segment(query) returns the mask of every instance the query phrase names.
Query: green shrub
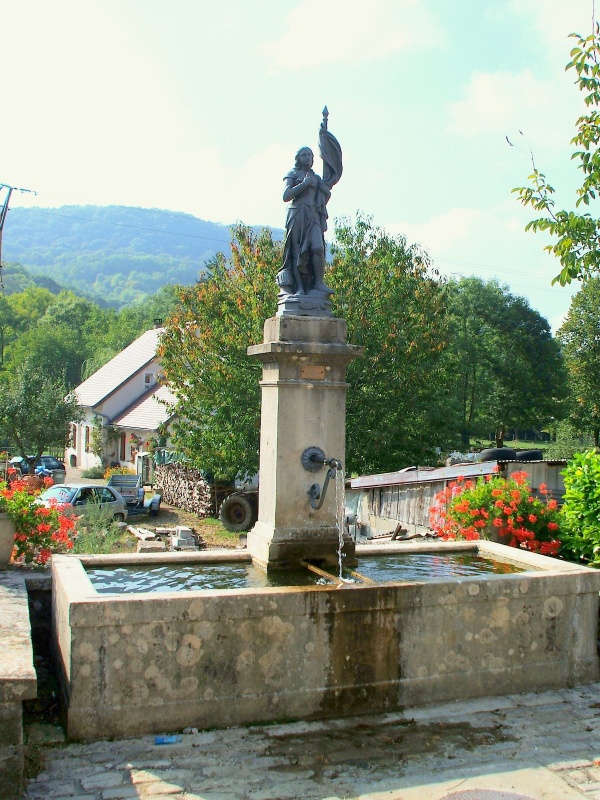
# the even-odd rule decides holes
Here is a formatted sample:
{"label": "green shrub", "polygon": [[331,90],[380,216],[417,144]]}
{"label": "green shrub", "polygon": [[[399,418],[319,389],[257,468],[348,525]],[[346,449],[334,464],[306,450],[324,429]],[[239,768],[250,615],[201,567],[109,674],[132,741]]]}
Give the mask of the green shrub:
{"label": "green shrub", "polygon": [[563,526],[561,555],[570,560],[588,562],[590,566],[600,566],[600,454],[592,450],[581,453],[575,453],[563,473],[565,485],[564,505],[561,511]]}
{"label": "green shrub", "polygon": [[103,509],[99,503],[87,503],[85,509],[85,514],[78,518],[76,524],[77,534],[74,539],[73,552],[77,554],[105,554],[113,552],[118,549],[123,537],[123,528],[114,520],[110,511]]}
{"label": "green shrub", "polygon": [[86,470],[82,471],[82,477],[86,479],[103,479],[105,470],[102,466],[97,466]]}

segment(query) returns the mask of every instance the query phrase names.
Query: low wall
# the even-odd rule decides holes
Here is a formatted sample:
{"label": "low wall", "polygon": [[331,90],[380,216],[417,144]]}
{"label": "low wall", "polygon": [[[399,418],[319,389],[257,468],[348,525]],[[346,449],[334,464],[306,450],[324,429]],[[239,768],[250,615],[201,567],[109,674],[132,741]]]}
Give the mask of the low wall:
{"label": "low wall", "polygon": [[[472,550],[504,560],[518,559],[541,571],[516,574],[336,588],[327,586],[185,592],[168,594],[98,595],[92,587],[79,558],[68,556],[53,557],[53,613],[55,636],[68,704],[68,734],[71,739],[89,740],[179,730],[187,726],[216,727],[282,719],[309,719],[397,710],[403,706],[498,694],[554,689],[598,680],[596,631],[600,572],[489,543],[386,545],[382,552]],[[215,560],[215,553],[181,554],[181,562]],[[361,556],[382,549],[369,544],[359,550]],[[86,557],[85,563],[98,564],[99,557]]]}
{"label": "low wall", "polygon": [[0,767],[0,797],[4,800],[20,800],[24,789],[24,748],[22,707],[23,701],[36,698],[37,684],[33,660],[27,591],[24,577],[14,570],[0,571]]}

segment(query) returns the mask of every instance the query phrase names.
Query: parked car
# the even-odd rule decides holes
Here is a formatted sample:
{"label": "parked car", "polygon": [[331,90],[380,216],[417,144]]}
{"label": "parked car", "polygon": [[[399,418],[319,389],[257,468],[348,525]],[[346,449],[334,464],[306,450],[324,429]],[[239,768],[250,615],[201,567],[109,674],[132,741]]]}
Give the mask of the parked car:
{"label": "parked car", "polygon": [[[38,460],[35,467],[35,472],[44,471],[48,472],[52,475],[55,472],[66,472],[65,464],[53,456],[49,455],[42,455]],[[28,464],[26,460],[19,456],[20,457],[14,457],[9,460],[10,465],[19,469],[23,475],[28,474]]]}
{"label": "parked car", "polygon": [[39,496],[39,502],[47,506],[58,504],[68,513],[71,506],[73,509],[72,513],[76,515],[85,514],[87,510],[98,505],[115,519],[121,521],[125,520],[128,515],[127,505],[123,497],[114,489],[105,485],[68,483],[70,484],[57,484],[49,488]]}

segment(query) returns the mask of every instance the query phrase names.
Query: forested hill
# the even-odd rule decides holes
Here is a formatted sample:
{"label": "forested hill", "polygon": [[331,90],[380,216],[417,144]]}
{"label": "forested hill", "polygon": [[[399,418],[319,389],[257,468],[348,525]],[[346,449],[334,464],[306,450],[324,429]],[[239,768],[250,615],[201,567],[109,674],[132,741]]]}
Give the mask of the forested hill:
{"label": "forested hill", "polygon": [[58,208],[13,208],[8,213],[4,229],[2,245],[2,261],[10,278],[10,264],[20,264],[35,276],[48,276],[58,284],[106,305],[120,307],[140,300],[166,284],[192,284],[200,277],[206,262],[218,252],[229,253],[230,230],[228,226],[201,220],[189,214],[120,206],[65,206]]}

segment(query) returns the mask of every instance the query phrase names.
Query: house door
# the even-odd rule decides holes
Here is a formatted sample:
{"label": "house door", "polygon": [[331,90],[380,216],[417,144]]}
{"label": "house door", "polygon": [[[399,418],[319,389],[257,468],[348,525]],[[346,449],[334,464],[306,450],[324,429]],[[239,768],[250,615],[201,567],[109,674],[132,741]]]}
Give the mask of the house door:
{"label": "house door", "polygon": [[126,460],[126,433],[123,431],[120,435],[120,447],[119,460],[122,462]]}

